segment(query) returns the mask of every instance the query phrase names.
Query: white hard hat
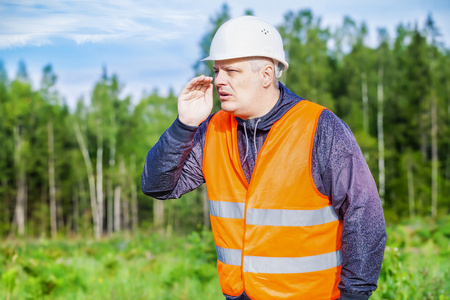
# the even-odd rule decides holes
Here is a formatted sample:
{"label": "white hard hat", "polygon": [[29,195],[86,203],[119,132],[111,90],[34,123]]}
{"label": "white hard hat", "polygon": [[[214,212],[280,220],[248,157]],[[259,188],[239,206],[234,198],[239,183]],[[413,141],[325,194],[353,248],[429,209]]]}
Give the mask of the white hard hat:
{"label": "white hard hat", "polygon": [[288,69],[288,63],[286,62],[282,39],[276,28],[264,20],[253,16],[244,16],[232,19],[224,23],[217,31],[212,41],[210,51],[210,55],[202,60],[222,60],[246,57],[265,57],[272,58],[275,62],[277,78],[281,75],[281,71]]}

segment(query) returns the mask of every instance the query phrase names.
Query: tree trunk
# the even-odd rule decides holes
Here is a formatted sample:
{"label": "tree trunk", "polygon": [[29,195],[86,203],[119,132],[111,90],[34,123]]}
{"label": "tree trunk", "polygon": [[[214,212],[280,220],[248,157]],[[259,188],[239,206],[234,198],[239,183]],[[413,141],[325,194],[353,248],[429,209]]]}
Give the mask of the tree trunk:
{"label": "tree trunk", "polygon": [[99,232],[99,236],[102,236],[103,232],[103,228],[104,206],[103,181],[103,137],[100,124],[99,123],[97,130],[98,130],[97,137],[97,150],[96,177],[96,181],[97,179],[96,185],[98,213],[98,220],[99,224],[98,227]]}
{"label": "tree trunk", "polygon": [[[43,215],[43,216],[39,215],[39,218],[35,227],[37,227],[37,231],[40,235],[42,237],[47,237],[47,229],[49,224],[47,216]],[[48,201],[49,197],[47,193],[48,193],[48,186],[42,186],[40,190],[41,190],[40,201],[40,205],[43,207],[48,207]],[[36,228],[32,228],[34,229],[36,230]],[[36,232],[32,233],[36,234]]]}
{"label": "tree trunk", "polygon": [[[79,193],[78,193],[80,217],[81,217],[79,225],[80,225],[79,229],[81,229],[78,231],[86,232],[89,227],[90,229],[91,222],[86,210],[89,206],[88,202],[90,202],[90,188],[88,193],[86,189],[85,185],[83,181],[79,181],[77,185]],[[85,197],[85,195],[89,195],[89,198]],[[91,212],[92,210],[92,204],[91,206]],[[91,217],[93,221],[93,217],[91,216]]]}
{"label": "tree trunk", "polygon": [[72,195],[73,205],[73,232],[76,234],[78,234],[79,219],[79,190],[77,189],[76,188]]}
{"label": "tree trunk", "polygon": [[[176,230],[175,221],[175,214],[174,210],[173,205],[169,205],[167,209],[167,216],[165,216],[164,205],[164,201],[156,200],[155,198],[155,201],[162,202],[158,205],[162,206],[158,208],[162,213],[162,217],[160,221],[161,223],[160,228],[157,228],[157,232],[161,234],[165,234],[166,238],[170,238],[172,235],[174,227]],[[165,232],[164,230],[164,222],[166,225]]]}
{"label": "tree trunk", "polygon": [[[113,205],[114,201],[114,194],[111,174],[109,175],[107,179],[107,200],[106,204],[107,208],[107,217],[106,215],[107,221],[107,229],[108,235],[111,235],[113,231],[114,221],[114,213],[113,209],[114,209]],[[112,172],[112,168],[110,168],[110,172]]]}
{"label": "tree trunk", "polygon": [[16,168],[17,173],[16,180],[16,187],[17,191],[16,198],[15,214],[14,218],[16,223],[19,236],[25,236],[25,226],[26,218],[25,214],[26,210],[26,193],[27,195],[26,186],[26,172],[24,164],[21,157],[22,156],[23,138],[18,127],[14,127],[14,143],[15,147],[14,152],[14,160]]}
{"label": "tree trunk", "polygon": [[85,143],[78,124],[73,125],[78,143],[84,159],[88,176],[88,180],[89,186],[91,207],[92,211],[92,215],[94,226],[94,230],[96,238],[101,238],[101,233],[99,225],[99,218],[97,202],[96,194],[95,179],[92,163]]}
{"label": "tree trunk", "polygon": [[123,227],[122,225],[122,230],[124,230],[128,231],[130,228],[130,216],[129,201],[125,198],[123,198],[121,202],[122,216],[123,217],[122,221]]}
{"label": "tree trunk", "polygon": [[156,231],[161,233],[163,232],[164,214],[164,202],[160,200],[154,199],[153,202],[153,219],[154,217],[153,224]]}
{"label": "tree trunk", "polygon": [[57,234],[57,225],[56,202],[56,195],[55,172],[55,165],[54,142],[54,136],[53,123],[54,122],[50,121],[47,126],[48,132],[48,163],[49,183],[50,219],[51,234],[52,238],[55,238]]}
{"label": "tree trunk", "polygon": [[[122,182],[121,182],[119,183],[118,183],[114,190],[114,231],[118,232],[119,231],[121,230],[121,202]],[[124,177],[125,169],[123,158],[119,157],[119,178],[123,178]]]}
{"label": "tree trunk", "polygon": [[[9,206],[10,198],[5,194],[2,195],[3,202],[2,200],[1,204],[2,203],[1,213],[2,211],[2,220],[5,227],[5,229],[7,225],[5,224],[9,224],[10,220],[10,213]],[[8,181],[5,177],[2,181],[1,188],[2,191],[6,191],[6,187],[8,186]],[[4,231],[0,232],[3,233],[3,232]]]}
{"label": "tree trunk", "polygon": [[131,174],[130,178],[131,184],[130,182],[131,190],[131,202],[132,226],[132,231],[135,233],[138,227],[138,208],[137,191],[137,187],[136,183],[134,179],[134,175],[136,171],[135,166],[136,166],[135,157],[134,153],[131,157],[131,168],[129,172]]}
{"label": "tree trunk", "polygon": [[438,188],[438,155],[437,134],[438,130],[437,117],[437,100],[435,96],[434,92],[432,92],[431,105],[431,120],[432,124],[431,128],[432,150],[432,198],[431,213],[433,218],[437,218],[437,210]]}
{"label": "tree trunk", "polygon": [[[113,174],[115,167],[116,140],[115,136],[113,133],[110,140],[109,165],[110,172],[107,181],[107,224],[108,234],[111,234],[113,232],[115,219],[114,214],[114,199]],[[111,118],[111,124],[115,124],[113,118]]]}
{"label": "tree trunk", "polygon": [[138,218],[137,191],[137,187],[134,181],[133,182],[131,185],[131,212],[132,216],[131,227],[132,232],[136,232],[138,228]]}
{"label": "tree trunk", "polygon": [[422,159],[422,163],[426,163],[428,160],[428,133],[426,124],[428,124],[429,120],[432,117],[427,114],[432,111],[427,107],[422,109],[425,111],[420,110],[422,111],[419,115],[418,125],[419,129],[420,143],[421,155]]}
{"label": "tree trunk", "polygon": [[369,132],[369,105],[368,100],[369,102],[368,95],[368,91],[367,76],[366,72],[362,72],[361,75],[361,88],[362,94],[363,114],[363,126],[364,132],[368,134]]}
{"label": "tree trunk", "polygon": [[121,229],[121,186],[120,184],[116,186],[114,190],[114,230],[115,232],[119,232]]}
{"label": "tree trunk", "polygon": [[377,94],[378,98],[377,123],[378,148],[379,156],[378,160],[379,172],[379,193],[382,205],[384,204],[385,198],[385,159],[384,128],[384,108],[383,104],[384,100],[383,77],[383,69],[380,67],[378,71],[378,85]]}
{"label": "tree trunk", "polygon": [[414,180],[412,159],[410,154],[407,154],[406,164],[407,172],[407,177],[408,195],[409,211],[410,219],[414,219],[415,217],[415,201],[414,184]]}
{"label": "tree trunk", "polygon": [[[367,80],[367,76],[366,72],[362,72],[361,75],[361,86],[362,96],[363,116],[363,129],[366,134],[369,135],[369,114],[368,93]],[[369,160],[369,153],[366,149],[363,152],[364,158],[365,156],[366,161]]]}
{"label": "tree trunk", "polygon": [[64,215],[62,203],[60,201],[56,201],[57,215],[57,222],[58,226],[57,227],[61,229],[64,228]]}

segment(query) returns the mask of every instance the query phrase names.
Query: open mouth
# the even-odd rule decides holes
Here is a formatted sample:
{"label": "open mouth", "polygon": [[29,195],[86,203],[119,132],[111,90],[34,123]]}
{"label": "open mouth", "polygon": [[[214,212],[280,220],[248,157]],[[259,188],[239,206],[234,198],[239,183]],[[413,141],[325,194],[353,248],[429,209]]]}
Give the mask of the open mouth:
{"label": "open mouth", "polygon": [[218,95],[219,95],[219,99],[222,100],[228,100],[231,96],[231,95],[225,92],[219,92]]}

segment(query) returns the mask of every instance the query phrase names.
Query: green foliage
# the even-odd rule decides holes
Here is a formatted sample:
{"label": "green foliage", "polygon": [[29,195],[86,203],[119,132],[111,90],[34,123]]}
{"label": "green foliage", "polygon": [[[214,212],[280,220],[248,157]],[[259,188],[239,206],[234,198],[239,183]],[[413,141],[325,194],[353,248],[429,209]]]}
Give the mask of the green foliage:
{"label": "green foliage", "polygon": [[[430,15],[424,30],[399,25],[396,38],[390,39],[385,29],[379,29],[379,46],[375,50],[367,46],[368,30],[363,21],[360,25],[349,17],[345,18],[343,24],[333,32],[321,25],[320,20],[309,10],[287,12],[279,29],[283,38],[290,67],[282,78],[288,88],[299,95],[328,107],[348,124],[355,136],[378,184],[380,177],[379,161],[385,160],[386,169],[382,177],[386,179],[384,201],[387,220],[397,220],[417,215],[426,216],[437,210],[444,216],[448,211],[450,198],[446,196],[450,180],[450,144],[448,131],[450,122],[448,92],[449,52],[437,46],[435,25]],[[384,158],[379,153],[379,130],[384,132]],[[432,141],[433,129],[438,137]],[[436,116],[432,112],[433,104],[437,110]],[[439,204],[431,204],[433,196]],[[439,161],[433,165],[433,158]]]}
{"label": "green foliage", "polygon": [[448,299],[450,292],[450,285],[447,279],[450,275],[450,217],[440,219],[436,224],[433,220],[426,222],[421,219],[417,219],[413,222],[403,225],[398,225],[388,228],[387,232],[388,236],[388,240],[381,272],[377,291],[373,294],[373,299]]}
{"label": "green foliage", "polygon": [[[217,277],[215,248],[212,233],[208,231],[194,231],[187,235],[168,238],[160,235],[137,235],[132,238],[117,235],[112,238],[94,241],[88,239],[60,240],[20,240],[5,242],[0,246],[0,298],[5,299],[165,299],[221,299],[222,295]],[[447,299],[450,292],[450,285],[447,279],[450,275],[450,219],[446,217],[437,221],[418,219],[409,223],[388,227],[388,241],[377,289],[370,299]]]}
{"label": "green foliage", "polygon": [[0,298],[19,299],[196,299],[219,299],[221,294],[215,267],[215,250],[211,232],[195,232],[185,237],[177,237],[169,240],[160,236],[138,236],[132,239],[117,236],[107,240],[97,241],[83,240],[51,241],[47,240],[29,241],[17,241],[13,243],[3,243],[0,249],[4,255],[0,267],[1,280],[0,285]]}
{"label": "green foliage", "polygon": [[[44,66],[39,89],[33,89],[24,61],[20,61],[16,78],[10,79],[0,61],[0,140],[3,146],[0,155],[0,237],[20,235],[38,237],[54,236],[54,225],[59,236],[83,235],[92,236],[93,232],[113,234],[113,193],[120,187],[122,231],[137,230],[136,214],[141,228],[162,230],[168,233],[184,234],[203,227],[204,212],[202,191],[198,190],[163,204],[164,220],[156,227],[154,201],[139,191],[140,177],[146,154],[177,116],[177,96],[173,91],[162,97],[157,90],[134,101],[122,95],[123,85],[116,74],[108,74],[106,67],[94,83],[90,100],[80,99],[73,111],[68,108],[55,86],[58,78],[51,65]],[[290,66],[280,79],[287,87],[300,96],[324,105],[345,121],[353,132],[379,186],[381,178],[385,178],[384,210],[387,221],[399,221],[409,218],[428,216],[437,210],[437,217],[449,214],[450,200],[450,72],[450,51],[437,42],[438,27],[429,15],[424,28],[399,25],[395,36],[390,37],[385,29],[379,29],[379,45],[374,48],[367,46],[368,29],[364,22],[359,23],[349,17],[344,18],[342,25],[333,30],[322,25],[321,19],[310,10],[286,11],[283,21],[278,27],[282,36]],[[201,59],[208,55],[211,40],[218,28],[231,17],[231,8],[225,3],[211,19],[200,43]],[[90,171],[75,134],[75,127],[79,127],[91,164]],[[195,74],[211,75],[211,62],[194,65]],[[97,196],[97,203],[102,205],[98,218],[102,224],[94,230],[95,206]],[[117,272],[117,263],[112,258],[103,266],[112,273]],[[384,158],[379,149],[380,143],[378,133],[384,132]],[[50,208],[52,185],[54,189],[55,211]],[[16,214],[22,209],[25,217],[20,225]],[[379,163],[383,158],[386,166],[383,174]],[[54,172],[52,180],[50,162],[54,162]],[[52,135],[54,142],[51,148],[49,140]],[[216,97],[214,111],[219,109]]]}

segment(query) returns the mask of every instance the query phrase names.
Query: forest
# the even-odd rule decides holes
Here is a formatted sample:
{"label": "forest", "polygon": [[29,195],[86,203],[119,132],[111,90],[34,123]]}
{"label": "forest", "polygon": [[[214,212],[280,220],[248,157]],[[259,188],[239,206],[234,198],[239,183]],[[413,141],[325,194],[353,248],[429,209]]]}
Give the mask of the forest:
{"label": "forest", "polygon": [[[150,279],[161,291],[153,287],[155,299],[165,299],[162,291],[175,291],[168,299],[193,298],[200,291],[213,291],[207,299],[218,299],[220,292],[214,267],[214,244],[210,235],[207,199],[203,186],[177,200],[161,201],[147,197],[140,191],[140,178],[146,154],[177,116],[177,93],[173,91],[162,97],[157,89],[136,101],[122,94],[123,86],[119,74],[109,74],[105,67],[88,100],[80,98],[74,109],[69,108],[55,86],[58,76],[51,65],[44,66],[39,87],[34,89],[27,72],[26,62],[20,61],[17,75],[10,77],[0,60],[0,138],[2,145],[0,156],[0,234],[2,240],[0,264],[0,297],[22,299],[46,299],[53,294],[63,297],[65,285],[79,286],[72,299],[103,298],[114,293],[113,299],[145,299],[145,279],[133,281],[131,269],[124,269],[124,261],[143,273],[161,272],[159,279]],[[310,10],[286,11],[282,24],[276,24],[283,38],[289,67],[280,80],[293,92],[302,97],[326,106],[347,123],[356,137],[377,184],[387,223],[389,240],[381,277],[380,289],[384,299],[413,299],[416,292],[418,299],[450,299],[450,286],[442,280],[449,276],[450,230],[450,50],[439,42],[439,27],[430,16],[420,24],[399,24],[393,37],[383,27],[377,30],[377,46],[368,46],[368,27],[345,16],[341,26],[333,29],[322,26],[321,19]],[[109,282],[103,294],[90,294],[91,281],[71,269],[69,278],[67,258],[75,253],[85,253],[89,259],[83,262],[89,269],[100,263],[103,275],[92,275],[96,284]],[[216,15],[210,17],[210,25],[199,44],[203,58],[208,55],[210,42],[218,27],[231,17],[229,7],[225,4]],[[212,76],[211,62],[194,64],[193,73]],[[113,278],[122,277],[135,290],[133,295]],[[170,251],[186,256],[183,263],[167,256]],[[434,270],[428,263],[415,261],[419,257],[433,257]],[[42,262],[61,261],[53,271]],[[197,280],[179,279],[187,273],[195,274]],[[153,262],[147,269],[136,258]],[[421,269],[403,269],[401,262]],[[424,280],[427,287],[422,290],[417,280]],[[164,273],[169,264],[173,269]],[[219,103],[215,98],[215,111]],[[161,260],[153,259],[160,254]]]}

